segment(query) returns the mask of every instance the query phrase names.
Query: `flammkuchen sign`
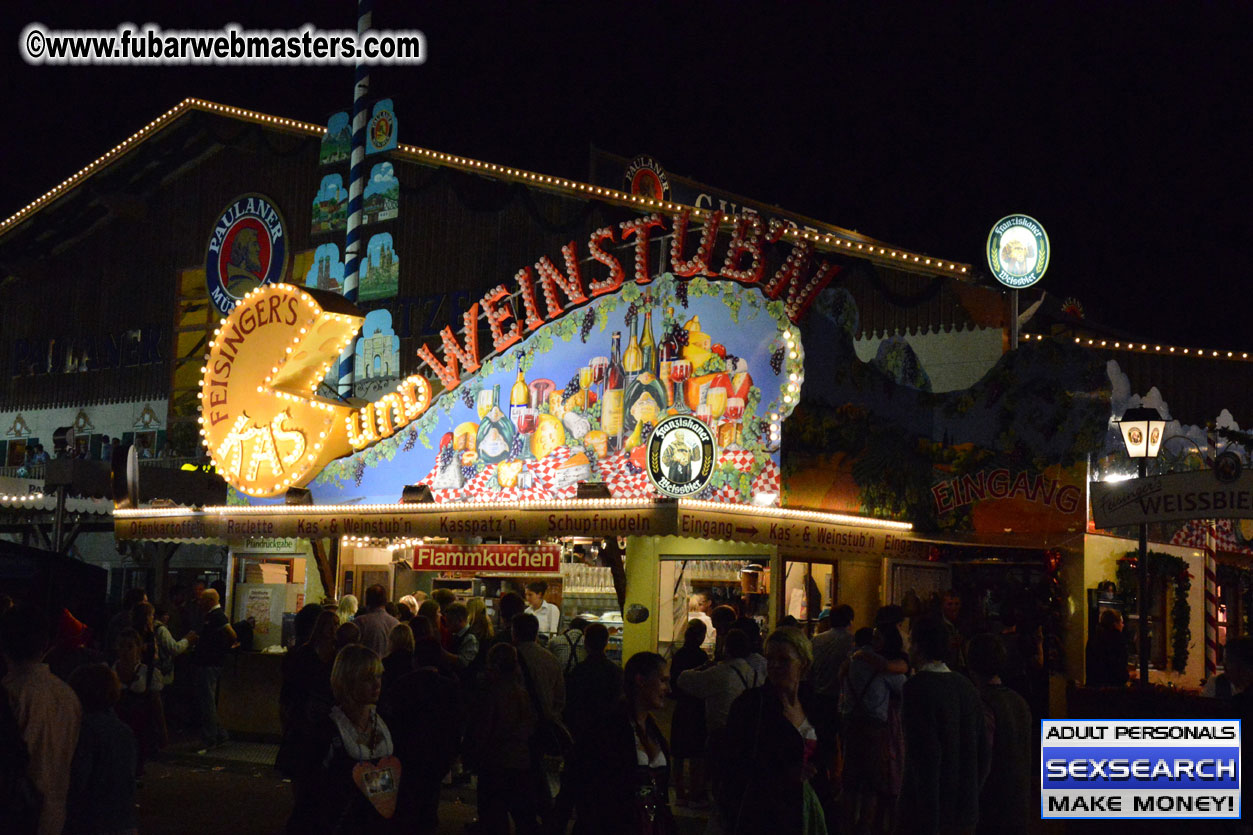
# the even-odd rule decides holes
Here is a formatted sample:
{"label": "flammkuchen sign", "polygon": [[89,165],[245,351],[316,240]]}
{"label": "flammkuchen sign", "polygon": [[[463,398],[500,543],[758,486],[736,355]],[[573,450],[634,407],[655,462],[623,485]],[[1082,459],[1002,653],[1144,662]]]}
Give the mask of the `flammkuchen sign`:
{"label": "flammkuchen sign", "polygon": [[416,546],[411,553],[413,570],[436,571],[469,571],[478,574],[504,572],[512,575],[520,573],[555,574],[560,570],[561,545],[487,545],[433,544]]}

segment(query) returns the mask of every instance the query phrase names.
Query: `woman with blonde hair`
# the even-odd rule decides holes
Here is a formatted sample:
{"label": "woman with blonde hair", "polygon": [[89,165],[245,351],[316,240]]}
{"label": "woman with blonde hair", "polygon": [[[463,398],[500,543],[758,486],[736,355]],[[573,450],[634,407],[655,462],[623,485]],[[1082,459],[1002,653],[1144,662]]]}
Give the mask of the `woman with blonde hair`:
{"label": "woman with blonde hair", "polygon": [[[572,779],[577,811],[575,834],[628,833],[635,835],[670,835],[678,831],[669,804],[670,748],[653,715],[664,709],[669,689],[669,676],[665,659],[654,652],[638,652],[626,661],[622,672],[623,698],[576,738],[576,749],[572,756],[576,767],[567,770]],[[763,830],[789,832],[784,829]]]}
{"label": "woman with blonde hair", "polygon": [[[818,794],[826,791],[817,768],[817,734],[806,713],[810,692],[801,687],[813,659],[809,639],[796,627],[780,627],[770,634],[764,647],[767,664],[767,684],[746,691],[732,703],[726,726],[742,732],[752,728],[751,738],[739,734],[723,739],[718,751],[711,751],[711,763],[716,763],[715,795],[719,819],[739,832],[782,831],[808,835],[826,835],[825,813]],[[809,782],[816,777],[817,788]]]}
{"label": "woman with blonde hair", "polygon": [[485,600],[481,597],[472,597],[467,600],[466,605],[469,629],[479,641],[480,651],[484,651],[494,637],[494,629],[491,622],[491,618],[487,615]]}
{"label": "woman with blonde hair", "polygon": [[356,616],[359,606],[359,601],[353,594],[345,594],[340,599],[337,608],[337,614],[341,625],[353,620]]}
{"label": "woman with blonde hair", "polygon": [[416,616],[419,604],[416,598],[412,594],[401,596],[398,602],[398,611],[397,618],[402,622],[407,622]]}
{"label": "woman with blonde hair", "polygon": [[414,634],[408,623],[402,622],[393,627],[388,638],[388,654],[383,660],[382,686],[384,690],[388,690],[397,679],[413,669],[413,656],[415,644]]}
{"label": "woman with blonde hair", "polygon": [[[327,719],[318,729],[320,757],[319,794],[322,810],[321,820],[329,824],[329,830],[338,833],[374,832],[384,825],[384,816],[369,797],[389,791],[394,792],[400,783],[399,764],[393,757],[393,744],[389,729],[376,710],[381,688],[383,663],[374,651],[360,644],[349,644],[338,651],[331,673],[331,687],[336,702]],[[364,764],[363,787],[357,785],[353,771]]]}

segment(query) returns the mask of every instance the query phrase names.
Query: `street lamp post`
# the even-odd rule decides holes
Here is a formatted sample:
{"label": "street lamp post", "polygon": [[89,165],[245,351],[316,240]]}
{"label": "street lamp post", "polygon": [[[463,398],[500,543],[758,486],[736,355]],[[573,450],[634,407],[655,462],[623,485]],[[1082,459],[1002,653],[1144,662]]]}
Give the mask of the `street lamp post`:
{"label": "street lamp post", "polygon": [[[1146,478],[1148,459],[1157,457],[1162,441],[1166,422],[1155,408],[1137,407],[1125,411],[1121,419],[1114,422],[1119,426],[1128,456],[1137,460],[1139,478]],[[1138,649],[1141,686],[1146,686],[1149,681],[1149,662],[1150,648],[1148,628],[1149,577],[1147,557],[1147,522],[1142,522],[1139,529],[1138,558]]]}

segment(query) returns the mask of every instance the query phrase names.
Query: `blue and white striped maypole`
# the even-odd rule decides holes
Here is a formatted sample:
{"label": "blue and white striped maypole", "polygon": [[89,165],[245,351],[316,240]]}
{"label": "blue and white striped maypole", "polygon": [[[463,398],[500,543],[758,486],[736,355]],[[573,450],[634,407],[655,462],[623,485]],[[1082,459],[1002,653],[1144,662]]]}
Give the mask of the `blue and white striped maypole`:
{"label": "blue and white striped maypole", "polygon": [[[366,132],[369,115],[367,105],[369,81],[368,65],[361,61],[362,36],[372,28],[372,0],[358,0],[358,62],[355,67],[354,97],[352,115],[349,199],[346,231],[344,297],[354,303],[358,295],[364,181],[366,176],[365,160],[366,152]],[[354,378],[355,344],[350,344],[340,360],[338,389],[341,396],[351,396]]]}

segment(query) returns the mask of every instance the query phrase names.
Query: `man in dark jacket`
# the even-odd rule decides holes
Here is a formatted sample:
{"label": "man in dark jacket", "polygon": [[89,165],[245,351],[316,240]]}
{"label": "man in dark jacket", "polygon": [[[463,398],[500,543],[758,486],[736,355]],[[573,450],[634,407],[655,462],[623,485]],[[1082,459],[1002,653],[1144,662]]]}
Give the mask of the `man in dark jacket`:
{"label": "man in dark jacket", "polygon": [[911,632],[911,643],[918,673],[904,684],[902,712],[906,756],[898,813],[898,830],[913,833],[973,833],[978,821],[980,788],[990,755],[982,703],[973,684],[963,676],[950,670],[944,661],[948,648],[948,634],[942,621],[932,619],[918,622]]}
{"label": "man in dark jacket", "polygon": [[1123,687],[1129,679],[1127,642],[1123,633],[1123,620],[1120,612],[1114,609],[1103,609],[1100,614],[1098,630],[1089,638],[1085,653],[1086,669],[1086,682],[1089,687]]}
{"label": "man in dark jacket", "polygon": [[199,601],[203,615],[201,636],[192,655],[195,674],[195,688],[197,711],[204,751],[228,741],[228,733],[221,724],[217,711],[217,699],[218,687],[227,653],[236,643],[237,637],[221,606],[219,592],[212,588],[202,591]]}
{"label": "man in dark jacket", "polygon": [[623,694],[622,668],[607,658],[606,651],[609,637],[608,630],[602,624],[594,623],[587,626],[584,636],[584,643],[587,653],[586,659],[573,667],[567,681],[566,695],[567,699],[564,716],[568,727],[576,737],[588,728],[598,724]]}
{"label": "man in dark jacket", "polygon": [[[618,707],[623,695],[623,672],[619,666],[607,658],[608,630],[600,623],[587,624],[581,635],[587,658],[573,667],[567,677],[564,719],[578,748],[581,744],[586,752],[588,737],[596,736],[610,714]],[[577,772],[588,766],[578,761],[577,749],[564,765],[560,791],[555,799],[553,810],[545,822],[550,832],[564,832],[576,801]]]}
{"label": "man in dark jacket", "polygon": [[974,636],[967,645],[965,655],[970,673],[984,705],[986,731],[992,743],[986,778],[981,789],[979,825],[981,831],[1010,832],[1026,832],[1032,815],[1033,772],[1038,756],[1034,743],[1034,725],[1027,700],[1003,683],[1000,676],[1006,662],[1006,652],[999,637],[987,633]]}
{"label": "man in dark jacket", "polygon": [[397,758],[401,761],[401,784],[397,800],[396,821],[407,831],[430,834],[438,831],[438,810],[441,780],[451,767],[459,749],[466,713],[459,683],[453,678],[440,674],[443,652],[436,638],[428,637],[416,643],[413,657],[414,671],[400,677],[390,689],[384,692],[379,711],[391,733]]}

